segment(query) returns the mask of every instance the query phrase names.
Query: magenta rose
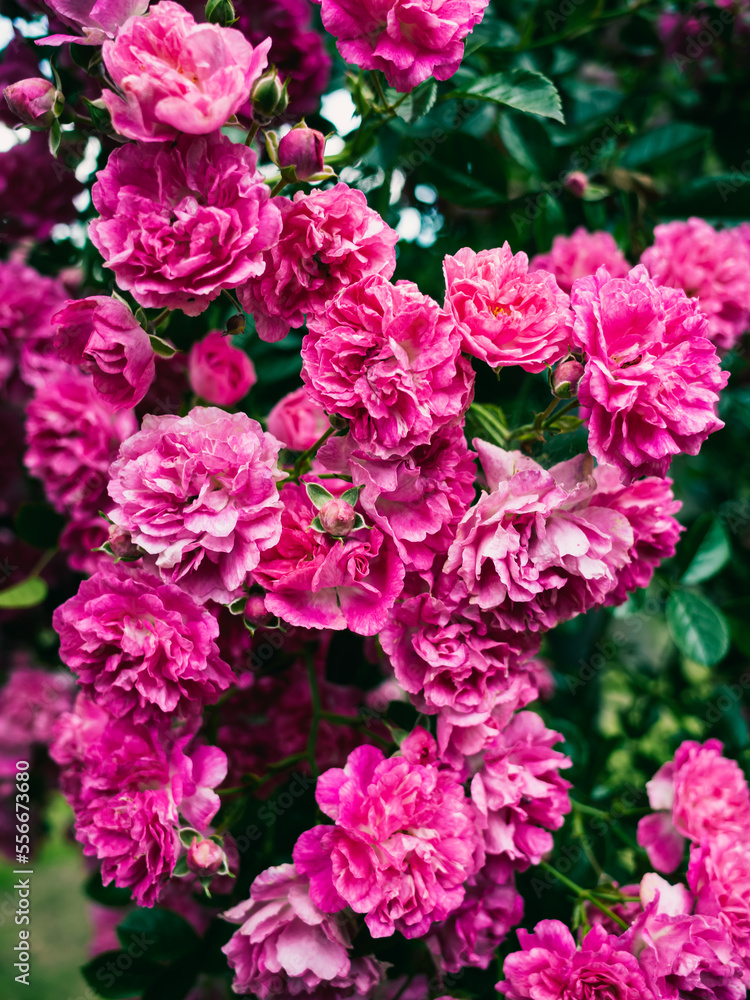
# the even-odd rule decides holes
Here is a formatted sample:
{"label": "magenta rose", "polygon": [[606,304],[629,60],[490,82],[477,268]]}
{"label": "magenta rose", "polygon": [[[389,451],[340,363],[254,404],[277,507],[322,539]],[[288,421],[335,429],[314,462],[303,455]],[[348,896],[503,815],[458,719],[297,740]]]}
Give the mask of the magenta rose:
{"label": "magenta rose", "polygon": [[363,69],[381,70],[385,75],[389,85],[402,92],[409,91],[430,77],[443,81],[450,78],[459,68],[464,52],[464,39],[482,19],[488,0],[433,0],[428,4],[398,0],[322,0],[321,13],[324,28],[337,39],[337,47],[343,59]]}
{"label": "magenta rose", "polygon": [[423,730],[415,729],[401,746],[401,755],[386,759],[380,749],[361,745],[350,754],[346,767],[330,769],[319,777],[315,796],[321,810],[334,821],[334,826],[317,826],[300,836],[292,853],[297,870],[309,876],[311,899],[326,912],[336,912],[350,906],[355,912],[366,914],[365,921],[373,937],[388,937],[398,930],[408,938],[421,937],[434,921],[445,919],[465,898],[464,883],[477,871],[479,856],[474,810],[455,772],[437,767],[435,741]]}
{"label": "magenta rose", "polygon": [[122,289],[129,290],[143,307],[181,309],[190,316],[202,313],[224,288],[234,288],[265,270],[263,252],[277,242],[282,219],[256,166],[255,153],[217,132],[205,137],[182,136],[174,143],[139,145],[130,143],[114,151],[93,186],[92,198],[100,217],[89,224],[89,234]]}
{"label": "magenta rose", "polygon": [[22,80],[5,87],[3,93],[8,106],[15,116],[27,125],[43,128],[49,127],[55,119],[54,111],[57,98],[57,92],[54,85],[49,81],[43,78],[31,78]]}
{"label": "magenta rose", "polygon": [[378,274],[390,279],[395,267],[395,246],[398,236],[368,204],[363,193],[340,183],[327,190],[314,190],[308,194],[297,192],[293,199],[277,198],[274,202],[282,213],[283,227],[278,242],[271,246],[264,256],[267,266],[238,291],[244,310],[253,313],[259,335],[265,341],[276,341],[285,337],[291,327],[300,327],[305,319],[325,314],[331,301],[339,291],[369,275]]}
{"label": "magenta rose", "polygon": [[246,102],[253,84],[266,67],[270,38],[253,48],[239,30],[211,24],[198,24],[183,6],[170,0],[162,0],[150,8],[147,15],[131,17],[119,30],[114,40],[105,41],[102,49],[103,61],[114,83],[125,99],[114,91],[105,89],[102,97],[111,115],[114,129],[129,138],[149,142],[173,139],[180,133],[202,135],[217,131]]}
{"label": "magenta rose", "polygon": [[707,321],[696,300],[688,298],[682,290],[658,286],[640,264],[622,278],[611,278],[605,267],[575,283],[571,294],[575,341],[587,354],[585,371],[578,388],[578,396],[589,431],[589,450],[598,460],[616,466],[628,482],[645,475],[665,475],[674,455],[681,453],[696,455],[708,435],[724,426],[715,413],[719,395],[730,374],[721,370],[718,356],[708,337]]}
{"label": "magenta rose", "polygon": [[198,397],[210,403],[222,406],[230,406],[239,401],[256,382],[257,378],[253,364],[247,353],[232,345],[231,338],[219,330],[210,333],[191,348],[189,359],[189,374],[191,386]]}
{"label": "magenta rose", "polygon": [[716,918],[721,922],[731,937],[736,952],[742,959],[744,966],[744,984],[750,987],[750,841],[747,834],[738,836],[733,833],[721,833],[700,845],[692,846],[687,881],[696,898],[696,913]]}
{"label": "magenta rose", "polygon": [[265,551],[253,573],[253,579],[269,591],[265,599],[266,609],[293,625],[312,628],[350,629],[362,635],[374,635],[384,625],[388,611],[400,593],[403,585],[404,567],[390,539],[375,527],[354,529],[346,538],[337,538],[321,531],[310,530],[318,512],[309,499],[303,486],[288,484],[282,488],[281,536],[276,546]]}
{"label": "magenta rose", "polygon": [[508,365],[518,365],[530,372],[540,372],[567,354],[570,338],[570,317],[568,296],[558,286],[553,276],[543,271],[528,272],[528,257],[522,251],[514,255],[506,241],[501,248],[476,252],[464,247],[454,256],[446,256],[443,264],[446,288],[444,307],[461,335],[462,350],[496,368]]}
{"label": "magenta rose", "polygon": [[109,561],[79,587],[78,594],[54,610],[53,624],[61,639],[60,658],[77,676],[80,689],[115,716],[131,716],[134,722],[169,726],[172,719],[199,715],[205,705],[215,703],[235,678],[231,670],[219,656],[216,641],[219,629],[215,617],[177,586],[168,584],[137,566]]}
{"label": "magenta rose", "polygon": [[277,466],[279,443],[244,413],[229,414],[217,408],[196,407],[185,416],[145,416],[141,430],[124,443],[110,470],[109,494],[115,504],[109,516],[144,552],[144,564],[170,583],[178,584],[200,603],[210,600],[228,604],[241,595],[248,573],[256,567],[261,552],[278,542],[281,531],[281,504],[276,483],[285,475]]}
{"label": "magenta rose", "polygon": [[113,409],[135,406],[144,397],[155,375],[154,353],[148,335],[124,303],[116,299],[103,296],[93,296],[80,300],[68,300],[63,308],[52,319],[57,324],[54,345],[60,357],[68,363],[81,366],[92,378],[94,387]]}
{"label": "magenta rose", "polygon": [[473,397],[473,372],[468,361],[460,355],[460,342],[448,317],[430,297],[423,295],[413,283],[401,280],[394,285],[376,274],[344,289],[322,314],[307,323],[309,331],[302,344],[303,378],[312,398],[328,411],[349,419],[351,435],[367,454],[383,458],[404,457],[418,446],[427,444],[439,428],[459,424]]}

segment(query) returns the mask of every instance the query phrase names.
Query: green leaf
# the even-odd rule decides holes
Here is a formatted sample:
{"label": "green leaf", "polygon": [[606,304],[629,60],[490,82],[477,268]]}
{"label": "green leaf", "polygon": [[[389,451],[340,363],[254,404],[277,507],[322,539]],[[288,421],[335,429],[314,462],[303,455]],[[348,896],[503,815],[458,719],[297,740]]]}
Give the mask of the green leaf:
{"label": "green leaf", "polygon": [[692,585],[708,579],[717,574],[731,558],[731,546],[725,528],[718,519],[713,519],[687,569],[680,580],[683,584]]}
{"label": "green leaf", "polygon": [[517,68],[477,79],[472,85],[449,92],[447,98],[469,97],[511,107],[526,113],[531,113],[550,118],[564,124],[565,120],[562,110],[562,104],[559,92],[552,81],[542,74],[530,69]]}
{"label": "green leaf", "polygon": [[707,599],[693,592],[677,590],[670,595],[666,604],[666,617],[669,630],[675,644],[683,655],[699,663],[710,666],[717,664],[727,653],[730,640],[728,625],[722,613]]}
{"label": "green leaf", "polygon": [[169,358],[173,357],[177,352],[177,350],[172,344],[153,334],[149,334],[149,338],[152,348],[156,354],[162,357]]}
{"label": "green leaf", "polygon": [[396,110],[397,115],[410,125],[429,112],[435,103],[437,95],[437,82],[433,77],[420,85],[407,96]]}
{"label": "green leaf", "polygon": [[118,938],[124,949],[130,948],[134,941],[146,941],[145,953],[150,961],[174,961],[193,951],[198,946],[198,938],[192,927],[185,919],[174,912],[157,908],[151,909],[137,909],[128,914],[117,928]]}
{"label": "green leaf", "polygon": [[631,169],[644,166],[676,153],[681,157],[687,156],[691,146],[697,150],[706,143],[710,135],[710,130],[687,123],[672,123],[663,127],[636,136],[627,147],[620,159],[619,165],[624,168]]}
{"label": "green leaf", "polygon": [[750,176],[738,173],[728,173],[712,176],[700,177],[682,184],[656,207],[660,216],[667,218],[685,218],[689,216],[698,215],[708,219],[732,219],[744,222],[750,215]]}
{"label": "green leaf", "polygon": [[50,127],[48,140],[49,142],[49,148],[53,157],[56,157],[61,143],[62,135],[61,127],[58,119],[55,119]]}
{"label": "green leaf", "polygon": [[360,492],[363,488],[363,486],[349,488],[341,495],[340,499],[353,506],[358,502]]}
{"label": "green leaf", "polygon": [[317,510],[320,510],[324,504],[334,499],[333,495],[326,489],[318,484],[305,482],[305,487],[308,497],[311,501]]}
{"label": "green leaf", "polygon": [[493,404],[480,404],[474,403],[470,406],[467,416],[467,426],[470,436],[475,436],[504,448],[507,446],[509,438],[505,417],[501,408]]}
{"label": "green leaf", "polygon": [[112,950],[98,955],[80,969],[85,980],[98,995],[108,1000],[126,1000],[141,993],[149,983],[160,972],[159,967],[143,957],[133,957],[126,951],[116,951]]}
{"label": "green leaf", "polygon": [[537,119],[520,113],[509,112],[502,115],[499,125],[499,132],[506,149],[513,159],[531,173],[543,178],[552,173],[557,155],[543,126]]}
{"label": "green leaf", "polygon": [[0,609],[19,609],[30,608],[38,605],[44,601],[48,591],[47,585],[44,580],[39,577],[31,577],[0,592]]}

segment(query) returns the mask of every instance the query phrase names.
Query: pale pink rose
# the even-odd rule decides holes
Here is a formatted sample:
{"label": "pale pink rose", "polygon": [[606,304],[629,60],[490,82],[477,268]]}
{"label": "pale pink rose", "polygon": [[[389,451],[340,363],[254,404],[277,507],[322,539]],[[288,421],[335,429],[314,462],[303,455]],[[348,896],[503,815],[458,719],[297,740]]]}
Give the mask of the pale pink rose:
{"label": "pale pink rose", "polygon": [[718,355],[707,337],[707,321],[696,300],[689,299],[683,291],[656,285],[643,265],[636,266],[623,278],[612,278],[603,266],[592,276],[578,279],[571,293],[576,344],[587,353],[586,369],[578,387],[581,415],[588,423],[590,452],[600,461],[617,467],[627,482],[645,475],[665,475],[674,455],[681,453],[696,455],[708,435],[724,426],[715,413],[720,391],[725,385],[730,373],[721,370]]}
{"label": "pale pink rose", "polygon": [[242,399],[257,381],[257,376],[252,362],[246,353],[232,344],[231,339],[220,330],[214,330],[192,346],[189,356],[189,371],[190,383],[196,395],[207,402],[221,406],[230,406]]}
{"label": "pale pink rose", "polygon": [[738,229],[717,230],[703,219],[693,217],[685,221],[676,221],[656,226],[654,233],[654,244],[643,252],[641,261],[658,284],[682,289],[695,300],[708,319],[708,338],[720,351],[730,350],[750,326],[750,248]]}
{"label": "pale pink rose", "polygon": [[222,949],[234,973],[233,990],[237,993],[251,993],[263,1000],[277,996],[318,996],[328,998],[365,997],[384,975],[385,967],[374,958],[353,956],[350,952],[354,922],[335,918],[317,907],[310,897],[309,880],[299,874],[294,865],[284,864],[263,871],[253,882],[248,900],[225,912],[223,916],[228,922],[241,925]]}
{"label": "pale pink rose", "polygon": [[120,26],[133,15],[143,14],[147,9],[149,0],[50,0],[48,5],[60,21],[82,31],[82,35],[78,34],[73,35],[55,34],[39,40],[38,44],[58,46],[68,42],[84,45],[101,45],[105,40],[114,36]]}
{"label": "pale pink rose", "polygon": [[305,451],[317,441],[330,426],[328,419],[323,408],[312,400],[306,387],[302,386],[281,399],[270,412],[267,419],[267,428],[285,447],[297,451]]}
{"label": "pale pink rose", "polygon": [[561,359],[567,353],[570,340],[570,316],[568,296],[558,286],[553,276],[543,271],[529,272],[527,254],[520,252],[514,255],[506,241],[501,248],[476,252],[468,248],[460,249],[455,256],[446,256],[443,266],[446,286],[445,307],[461,337],[463,350],[495,368],[517,364],[529,372],[538,372]]}
{"label": "pale pink rose", "polygon": [[538,254],[531,258],[529,265],[530,271],[543,270],[553,274],[558,284],[565,292],[570,293],[574,282],[579,278],[594,274],[600,266],[605,266],[611,277],[621,277],[628,273],[630,266],[611,234],[605,231],[589,231],[579,226],[570,236],[558,235],[554,237],[551,250],[546,253]]}
{"label": "pale pink rose", "polygon": [[239,30],[211,24],[198,24],[183,6],[170,0],[163,0],[151,6],[146,15],[130,17],[119,30],[114,40],[105,40],[102,51],[103,61],[112,80],[125,99],[113,90],[105,89],[102,95],[116,131],[130,138],[146,142],[174,139],[182,132],[200,136],[216,131],[246,102],[253,84],[266,68],[270,38],[253,48]]}
{"label": "pale pink rose", "polygon": [[63,308],[52,319],[57,326],[54,341],[54,345],[60,357],[68,363],[78,365],[92,377],[94,389],[115,409],[135,406],[146,394],[154,378],[155,368],[154,352],[148,336],[125,303],[107,296],[92,296],[81,300],[68,300]]}
{"label": "pale pink rose", "polygon": [[236,288],[251,276],[261,274],[266,266],[262,253],[278,240],[282,219],[256,166],[256,154],[216,132],[207,136],[182,136],[174,143],[139,145],[130,142],[111,153],[92,190],[92,198],[100,217],[89,223],[89,235],[122,289],[131,291],[135,299],[146,308],[182,309],[188,315],[198,315],[225,289]]}
{"label": "pale pink rose", "polygon": [[324,28],[337,38],[337,47],[344,60],[364,69],[382,70],[390,86],[400,91],[409,91],[430,77],[440,80],[449,79],[459,68],[464,50],[464,39],[482,19],[487,0],[432,0],[416,3],[411,0],[322,0],[321,12]]}

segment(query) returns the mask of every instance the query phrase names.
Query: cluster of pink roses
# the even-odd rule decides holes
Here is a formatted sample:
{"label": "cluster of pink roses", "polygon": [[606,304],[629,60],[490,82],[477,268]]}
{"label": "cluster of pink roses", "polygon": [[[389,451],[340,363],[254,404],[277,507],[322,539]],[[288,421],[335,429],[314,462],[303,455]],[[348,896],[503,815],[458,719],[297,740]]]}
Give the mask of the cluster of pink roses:
{"label": "cluster of pink roses", "polygon": [[617,904],[612,911],[623,927],[607,916],[597,920],[578,946],[567,927],[558,920],[542,920],[532,932],[518,931],[521,950],[505,958],[504,979],[496,988],[510,1000],[561,1000],[568,997],[618,996],[634,1000],[701,996],[709,1000],[743,1000],[750,982],[750,791],[737,763],[722,756],[722,744],[712,739],[702,745],[689,740],[679,747],[673,760],[662,766],[648,785],[649,801],[656,811],[639,822],[639,841],[646,846],[655,868],[669,873],[681,862],[685,837],[692,841],[687,883],[670,884],[654,871],[645,875],[638,886],[625,886],[628,896],[635,894],[636,901]]}

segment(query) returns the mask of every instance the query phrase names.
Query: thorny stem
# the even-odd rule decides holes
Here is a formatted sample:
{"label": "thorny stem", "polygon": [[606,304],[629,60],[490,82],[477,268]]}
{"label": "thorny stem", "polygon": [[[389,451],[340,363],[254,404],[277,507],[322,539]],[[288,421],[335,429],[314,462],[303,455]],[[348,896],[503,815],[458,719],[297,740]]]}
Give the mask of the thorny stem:
{"label": "thorny stem", "polygon": [[560,883],[564,885],[576,894],[580,899],[585,899],[611,919],[624,930],[628,927],[627,923],[607,906],[598,899],[596,893],[583,888],[568,878],[547,862],[542,861],[539,866],[557,879]]}

